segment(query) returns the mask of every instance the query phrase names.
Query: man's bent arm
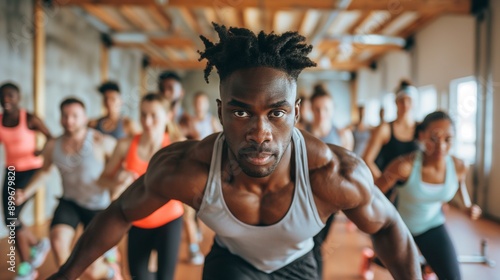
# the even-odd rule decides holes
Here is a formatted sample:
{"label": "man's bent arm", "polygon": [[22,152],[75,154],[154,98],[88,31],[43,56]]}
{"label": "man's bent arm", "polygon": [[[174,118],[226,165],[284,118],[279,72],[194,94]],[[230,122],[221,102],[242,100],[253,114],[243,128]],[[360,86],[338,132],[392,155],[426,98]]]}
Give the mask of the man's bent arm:
{"label": "man's bent arm", "polygon": [[375,253],[388,269],[395,279],[422,279],[418,251],[412,236],[395,208],[377,188],[375,193],[374,203],[380,203],[380,207],[384,207],[388,217],[386,226],[382,227],[378,232],[372,234],[371,236]]}
{"label": "man's bent arm", "polygon": [[85,270],[85,269],[108,250],[117,244],[128,231],[132,221],[144,218],[169,201],[168,200],[150,191],[145,184],[145,176],[141,176],[114,202],[105,210],[96,216],[81,236],[68,260],[60,269],[58,273],[49,279],[77,279]]}
{"label": "man's bent arm", "polygon": [[370,234],[372,238],[374,247],[376,254],[384,264],[396,280],[413,280],[422,279],[417,248],[409,231],[394,207],[373,184],[373,181],[366,165],[361,165],[355,175],[358,187],[358,194],[361,202],[357,207],[344,211],[347,217],[353,221],[360,229]]}

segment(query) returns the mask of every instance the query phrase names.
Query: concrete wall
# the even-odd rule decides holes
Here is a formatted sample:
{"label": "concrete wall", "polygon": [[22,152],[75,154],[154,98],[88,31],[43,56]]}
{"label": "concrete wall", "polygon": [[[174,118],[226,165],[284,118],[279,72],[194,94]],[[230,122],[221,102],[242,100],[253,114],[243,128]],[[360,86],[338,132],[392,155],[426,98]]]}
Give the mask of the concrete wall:
{"label": "concrete wall", "polygon": [[[52,10],[46,10],[46,48],[45,52],[46,58],[45,74],[46,78],[46,100],[45,123],[54,135],[61,135],[59,104],[66,96],[74,96],[80,98],[86,105],[89,117],[98,117],[101,112],[101,98],[95,89],[100,82],[100,34],[84,20],[75,16],[70,9],[56,8]],[[31,0],[18,1],[0,0],[0,83],[8,80],[16,83],[21,87],[22,95],[22,105],[31,111],[33,109],[32,86],[33,73],[32,68],[33,53],[32,14]],[[110,64],[110,78],[120,82],[126,106],[123,112],[136,119],[138,118],[138,104],[134,95],[137,94],[139,83],[139,73],[141,57],[139,52],[131,50],[112,49],[109,54]],[[55,169],[47,182],[46,217],[50,218],[57,201],[54,197],[61,195],[61,188],[58,173]],[[22,219],[28,224],[33,224],[33,211],[31,203],[23,210]],[[3,152],[0,156],[0,177],[3,178],[4,162]],[[0,237],[7,233],[2,223],[0,227]]]}
{"label": "concrete wall", "polygon": [[388,122],[396,117],[396,110],[391,93],[397,88],[401,79],[411,79],[411,56],[409,52],[402,50],[390,52],[381,57],[377,62],[375,69],[367,68],[360,69],[357,73],[356,85],[358,104],[365,104],[367,119],[369,124],[374,126],[379,124],[379,108],[385,107],[385,118]]}
{"label": "concrete wall", "polygon": [[475,33],[474,29],[475,25],[474,17],[470,15],[447,15],[439,18],[423,29],[416,34],[415,39],[416,71],[414,79],[416,84],[420,86],[434,85],[438,92],[447,92],[451,80],[474,75]]}

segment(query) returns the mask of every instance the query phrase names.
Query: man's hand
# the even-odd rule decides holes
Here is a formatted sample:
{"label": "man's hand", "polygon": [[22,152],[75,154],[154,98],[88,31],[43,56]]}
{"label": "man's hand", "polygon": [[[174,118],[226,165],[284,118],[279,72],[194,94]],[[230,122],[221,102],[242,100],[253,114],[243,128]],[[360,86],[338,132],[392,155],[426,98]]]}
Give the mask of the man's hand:
{"label": "man's hand", "polygon": [[23,204],[28,198],[24,190],[20,189],[16,189],[15,196],[14,195],[15,201],[16,206],[19,206]]}
{"label": "man's hand", "polygon": [[478,220],[482,213],[482,210],[478,205],[474,204],[469,208],[468,209],[468,213],[472,220]]}

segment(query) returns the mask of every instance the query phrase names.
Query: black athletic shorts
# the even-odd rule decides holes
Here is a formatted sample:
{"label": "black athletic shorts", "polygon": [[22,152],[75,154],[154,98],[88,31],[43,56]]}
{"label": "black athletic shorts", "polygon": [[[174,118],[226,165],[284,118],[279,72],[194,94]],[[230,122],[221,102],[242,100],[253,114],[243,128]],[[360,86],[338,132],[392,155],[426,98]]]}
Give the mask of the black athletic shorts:
{"label": "black athletic shorts", "polygon": [[282,268],[269,274],[259,270],[238,256],[231,253],[226,249],[218,245],[215,239],[212,248],[206,257],[203,272],[202,280],[291,280],[313,280],[320,279],[317,269],[317,265],[312,250],[303,256]]}
{"label": "black athletic shorts", "polygon": [[24,171],[10,171],[7,169],[5,169],[5,175],[4,179],[2,196],[3,208],[4,220],[6,225],[10,225],[12,221],[15,226],[15,230],[19,230],[23,227],[19,217],[22,210],[31,197],[26,200],[23,204],[9,207],[9,203],[11,195],[18,189],[24,189],[33,176],[39,169],[35,169]]}
{"label": "black athletic shorts", "polygon": [[80,206],[73,201],[62,198],[60,198],[59,204],[56,209],[50,227],[52,228],[56,225],[63,224],[68,225],[75,229],[76,229],[79,224],[83,223],[85,229],[91,221],[96,215],[103,210],[92,210],[84,208]]}

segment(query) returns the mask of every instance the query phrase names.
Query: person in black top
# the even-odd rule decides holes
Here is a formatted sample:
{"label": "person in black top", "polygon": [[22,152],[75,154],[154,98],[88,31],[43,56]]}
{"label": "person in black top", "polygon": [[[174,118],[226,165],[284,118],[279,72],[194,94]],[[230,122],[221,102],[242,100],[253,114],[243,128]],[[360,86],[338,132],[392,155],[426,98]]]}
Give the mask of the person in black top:
{"label": "person in black top", "polygon": [[380,177],[387,164],[397,157],[414,151],[418,149],[418,144],[414,141],[416,124],[415,120],[412,114],[412,105],[418,94],[418,90],[407,81],[403,80],[400,85],[396,94],[397,118],[393,122],[387,123],[383,123],[374,130],[364,153],[363,158],[373,174],[374,179]]}

